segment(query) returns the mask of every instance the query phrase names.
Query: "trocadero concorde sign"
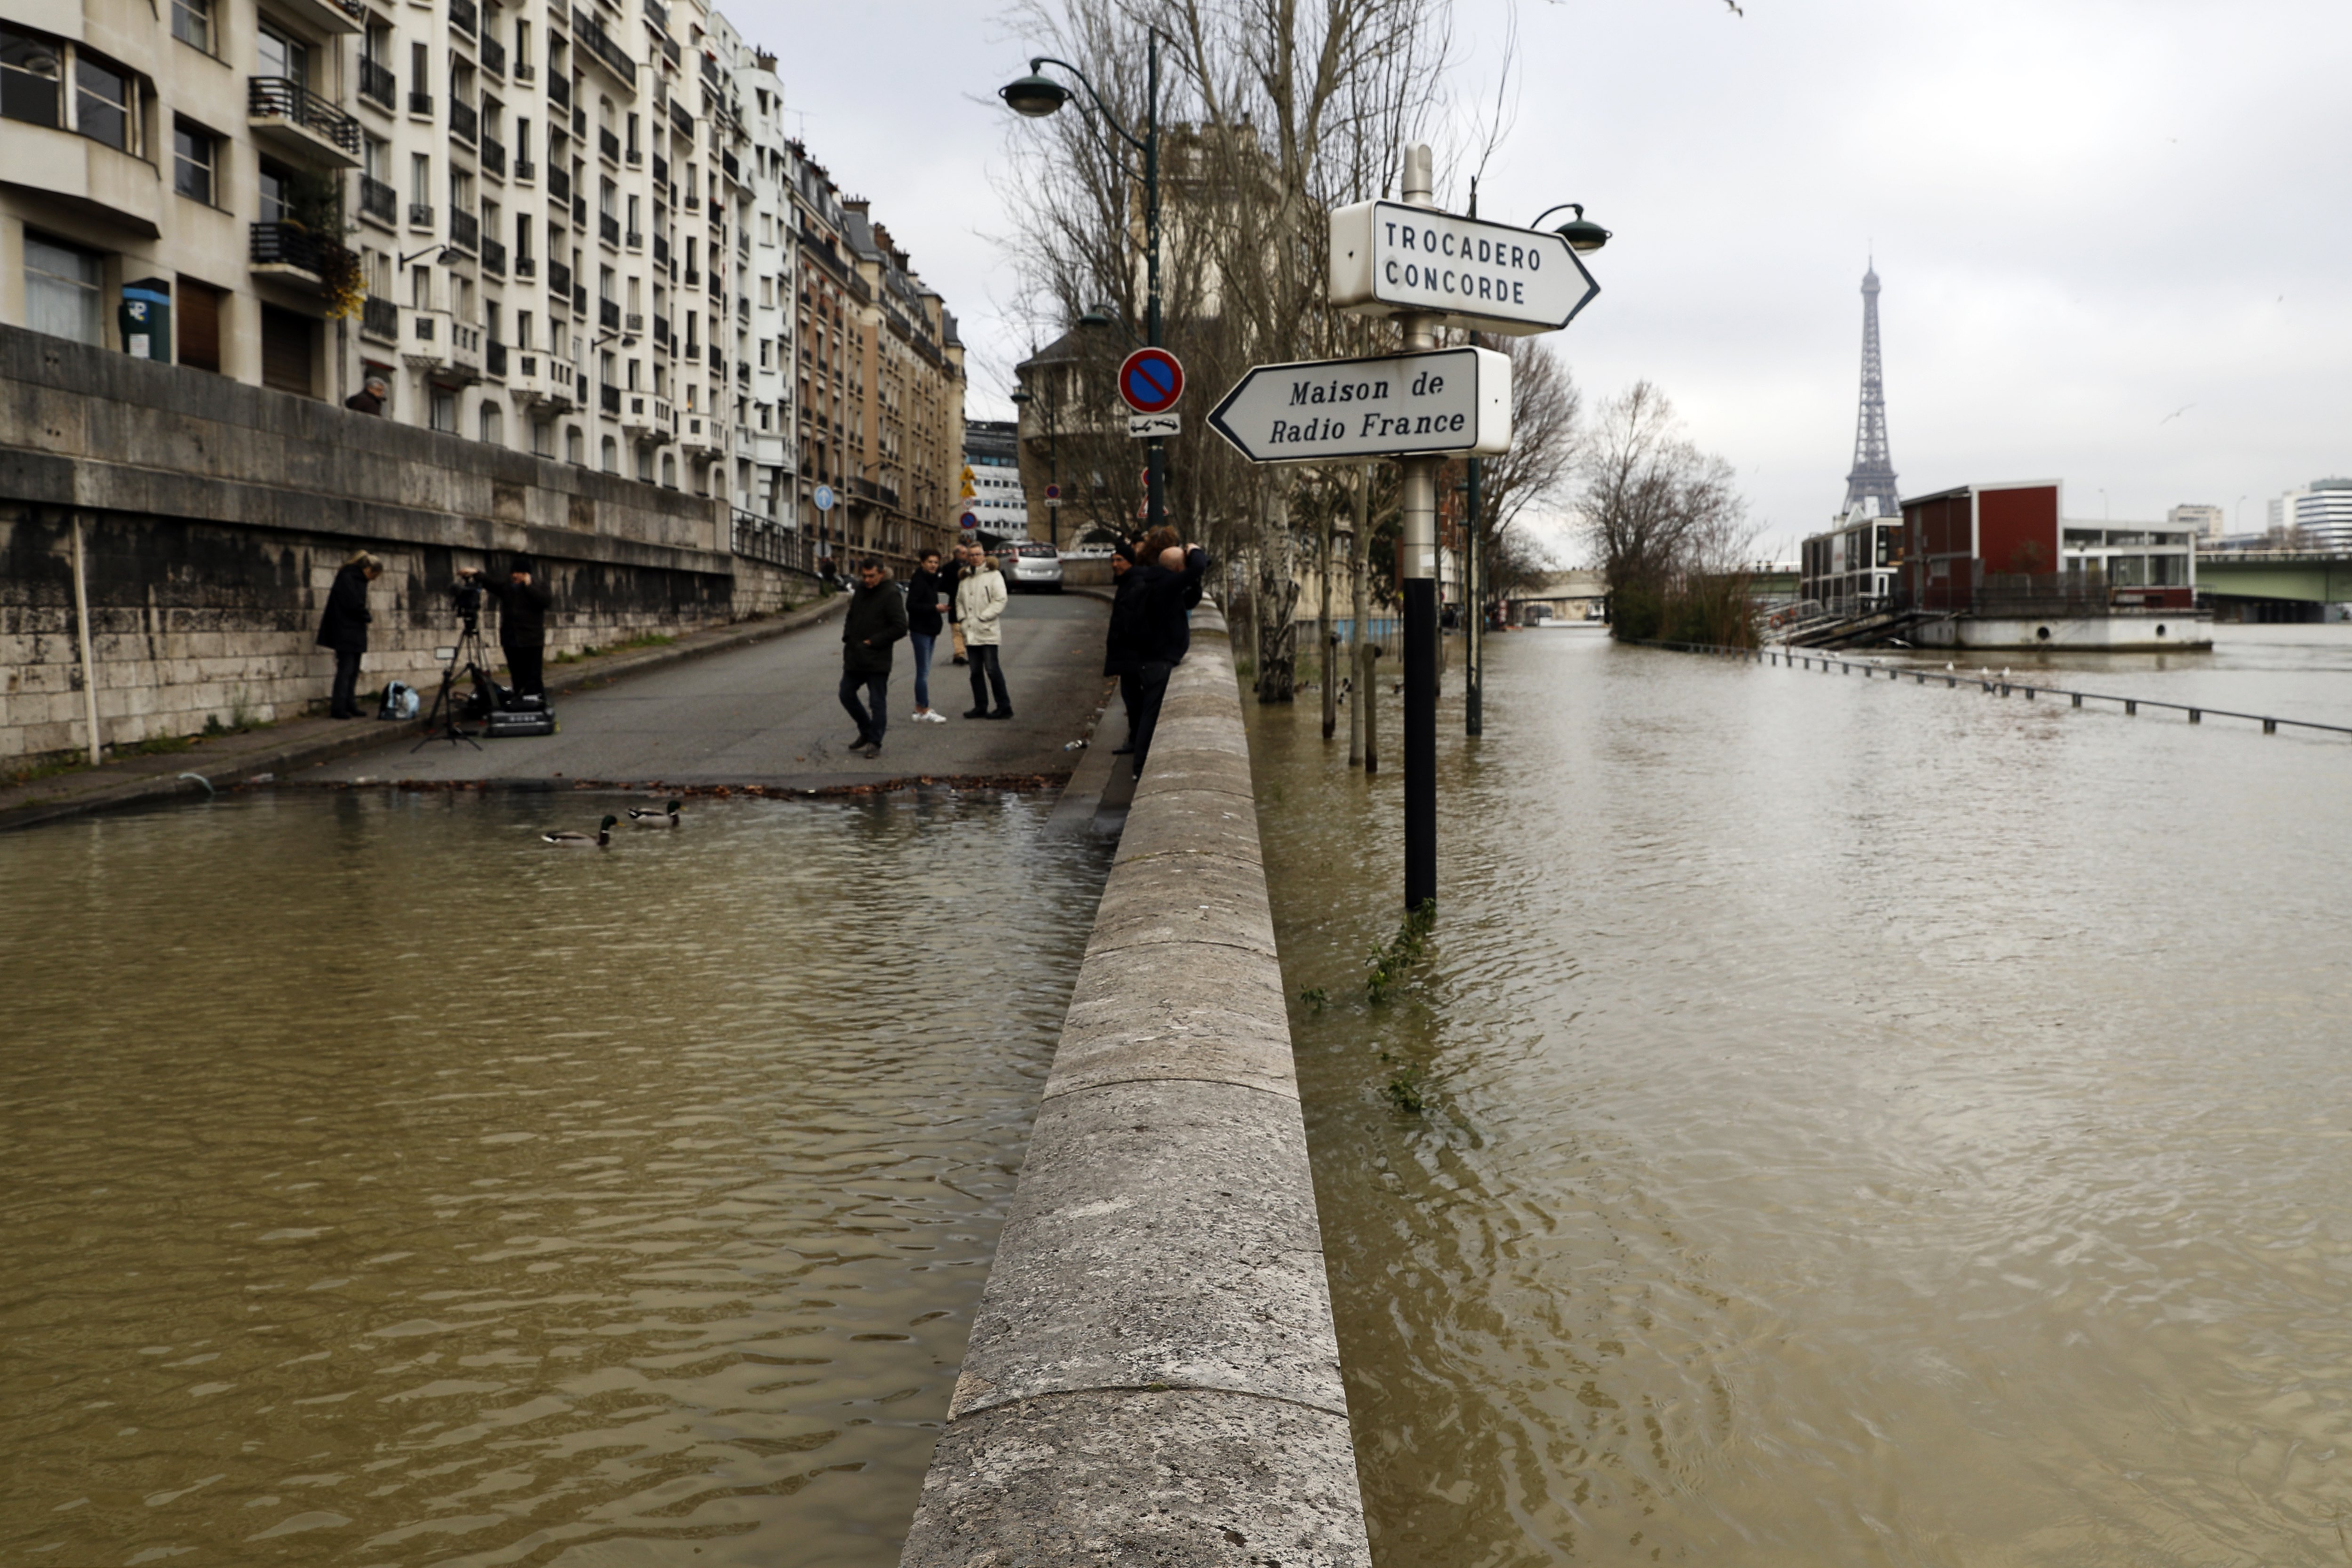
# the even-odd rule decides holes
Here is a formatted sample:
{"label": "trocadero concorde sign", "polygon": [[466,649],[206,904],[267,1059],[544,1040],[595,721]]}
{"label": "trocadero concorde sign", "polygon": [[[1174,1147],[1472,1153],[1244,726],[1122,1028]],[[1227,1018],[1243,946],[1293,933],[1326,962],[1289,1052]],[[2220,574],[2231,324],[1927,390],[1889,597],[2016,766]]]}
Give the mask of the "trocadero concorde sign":
{"label": "trocadero concorde sign", "polygon": [[1490,456],[1507,451],[1511,435],[1511,365],[1507,354],[1468,347],[1369,358],[1262,365],[1248,372],[1209,416],[1209,424],[1255,463],[1318,462],[1363,458],[1449,455]]}
{"label": "trocadero concorde sign", "polygon": [[1506,335],[1528,335],[1562,329],[1600,290],[1566,239],[1558,234],[1489,223],[1397,202],[1372,201],[1339,209],[1330,215],[1328,303],[1366,314],[1426,311],[1444,313],[1460,327]]}

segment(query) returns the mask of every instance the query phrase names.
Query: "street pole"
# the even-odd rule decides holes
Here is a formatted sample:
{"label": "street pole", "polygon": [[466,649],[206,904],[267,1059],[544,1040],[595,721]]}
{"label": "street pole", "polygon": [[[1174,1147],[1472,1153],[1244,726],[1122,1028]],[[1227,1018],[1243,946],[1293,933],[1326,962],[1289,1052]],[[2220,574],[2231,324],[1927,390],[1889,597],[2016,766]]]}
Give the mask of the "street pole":
{"label": "street pole", "polygon": [[1475,456],[1467,460],[1466,493],[1469,531],[1465,560],[1465,735],[1475,738],[1483,733],[1482,713],[1485,567],[1483,557],[1482,496],[1482,460]]}
{"label": "street pole", "polygon": [[[1404,841],[1404,902],[1409,914],[1433,901],[1436,896],[1435,720],[1437,689],[1436,496],[1442,458],[1415,457],[1402,460],[1402,545]],[[1405,147],[1402,200],[1412,206],[1434,207],[1433,153],[1428,145],[1416,143]],[[1399,315],[1406,353],[1435,349],[1436,314],[1412,310]]]}
{"label": "street pole", "polygon": [[[1155,348],[1163,346],[1160,291],[1160,220],[1159,189],[1160,133],[1157,116],[1160,74],[1157,30],[1147,34],[1148,61],[1147,127],[1144,146],[1147,243],[1147,344]],[[1164,489],[1165,441],[1155,436],[1147,442],[1147,531],[1160,528],[1166,521]]]}

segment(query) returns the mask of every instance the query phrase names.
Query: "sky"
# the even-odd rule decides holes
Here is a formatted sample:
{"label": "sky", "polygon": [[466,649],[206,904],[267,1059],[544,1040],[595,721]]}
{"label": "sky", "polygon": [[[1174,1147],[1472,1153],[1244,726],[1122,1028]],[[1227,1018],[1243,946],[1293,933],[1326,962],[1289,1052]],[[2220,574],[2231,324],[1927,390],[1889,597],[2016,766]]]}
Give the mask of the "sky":
{"label": "sky", "polygon": [[[1853,456],[1864,265],[1878,268],[1891,451],[1906,496],[1999,479],[2060,479],[2070,518],[2155,519],[2177,502],[2220,503],[2253,531],[2281,490],[2352,468],[2352,3],[2326,0],[1742,0],[1743,16],[1713,0],[1459,0],[1455,139],[1492,105],[1505,37],[1517,36],[1515,103],[1481,187],[1481,216],[1523,222],[1557,201],[1579,200],[1615,237],[1588,261],[1604,291],[1553,343],[1593,400],[1646,377],[1672,397],[1693,440],[1736,466],[1763,558],[1787,559],[1838,510]],[[959,318],[971,352],[971,416],[1010,417],[1011,368],[1032,344],[1017,316],[1010,226],[998,189],[1009,137],[1029,134],[992,91],[1025,68],[1026,49],[996,5],[926,0],[737,0],[724,7],[747,37],[772,48],[812,150],[850,195],[864,195]]]}

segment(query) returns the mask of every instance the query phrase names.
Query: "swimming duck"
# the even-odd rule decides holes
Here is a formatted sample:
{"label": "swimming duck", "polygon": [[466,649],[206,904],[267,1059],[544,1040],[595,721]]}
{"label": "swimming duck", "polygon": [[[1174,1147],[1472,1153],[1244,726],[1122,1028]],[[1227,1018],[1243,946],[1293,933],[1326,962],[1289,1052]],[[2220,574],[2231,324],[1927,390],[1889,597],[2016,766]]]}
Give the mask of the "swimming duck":
{"label": "swimming duck", "polygon": [[602,847],[609,845],[611,829],[617,824],[617,817],[608,815],[602,819],[598,832],[593,835],[570,830],[550,831],[541,835],[544,843],[560,847]]}
{"label": "swimming duck", "polygon": [[632,826],[639,828],[658,827],[675,827],[680,825],[680,800],[672,799],[664,810],[646,807],[630,807],[627,813]]}

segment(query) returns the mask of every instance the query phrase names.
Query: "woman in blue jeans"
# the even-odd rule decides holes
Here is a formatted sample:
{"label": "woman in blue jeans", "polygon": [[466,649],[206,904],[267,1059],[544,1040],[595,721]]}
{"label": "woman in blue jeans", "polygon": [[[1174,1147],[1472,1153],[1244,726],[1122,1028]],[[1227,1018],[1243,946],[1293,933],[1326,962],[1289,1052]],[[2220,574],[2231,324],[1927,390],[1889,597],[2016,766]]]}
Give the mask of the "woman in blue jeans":
{"label": "woman in blue jeans", "polygon": [[926,550],[908,584],[908,609],[910,647],[913,662],[916,721],[946,723],[946,718],[930,709],[928,676],[935,643],[944,628],[940,603],[945,584],[939,572],[940,558],[938,552]]}

